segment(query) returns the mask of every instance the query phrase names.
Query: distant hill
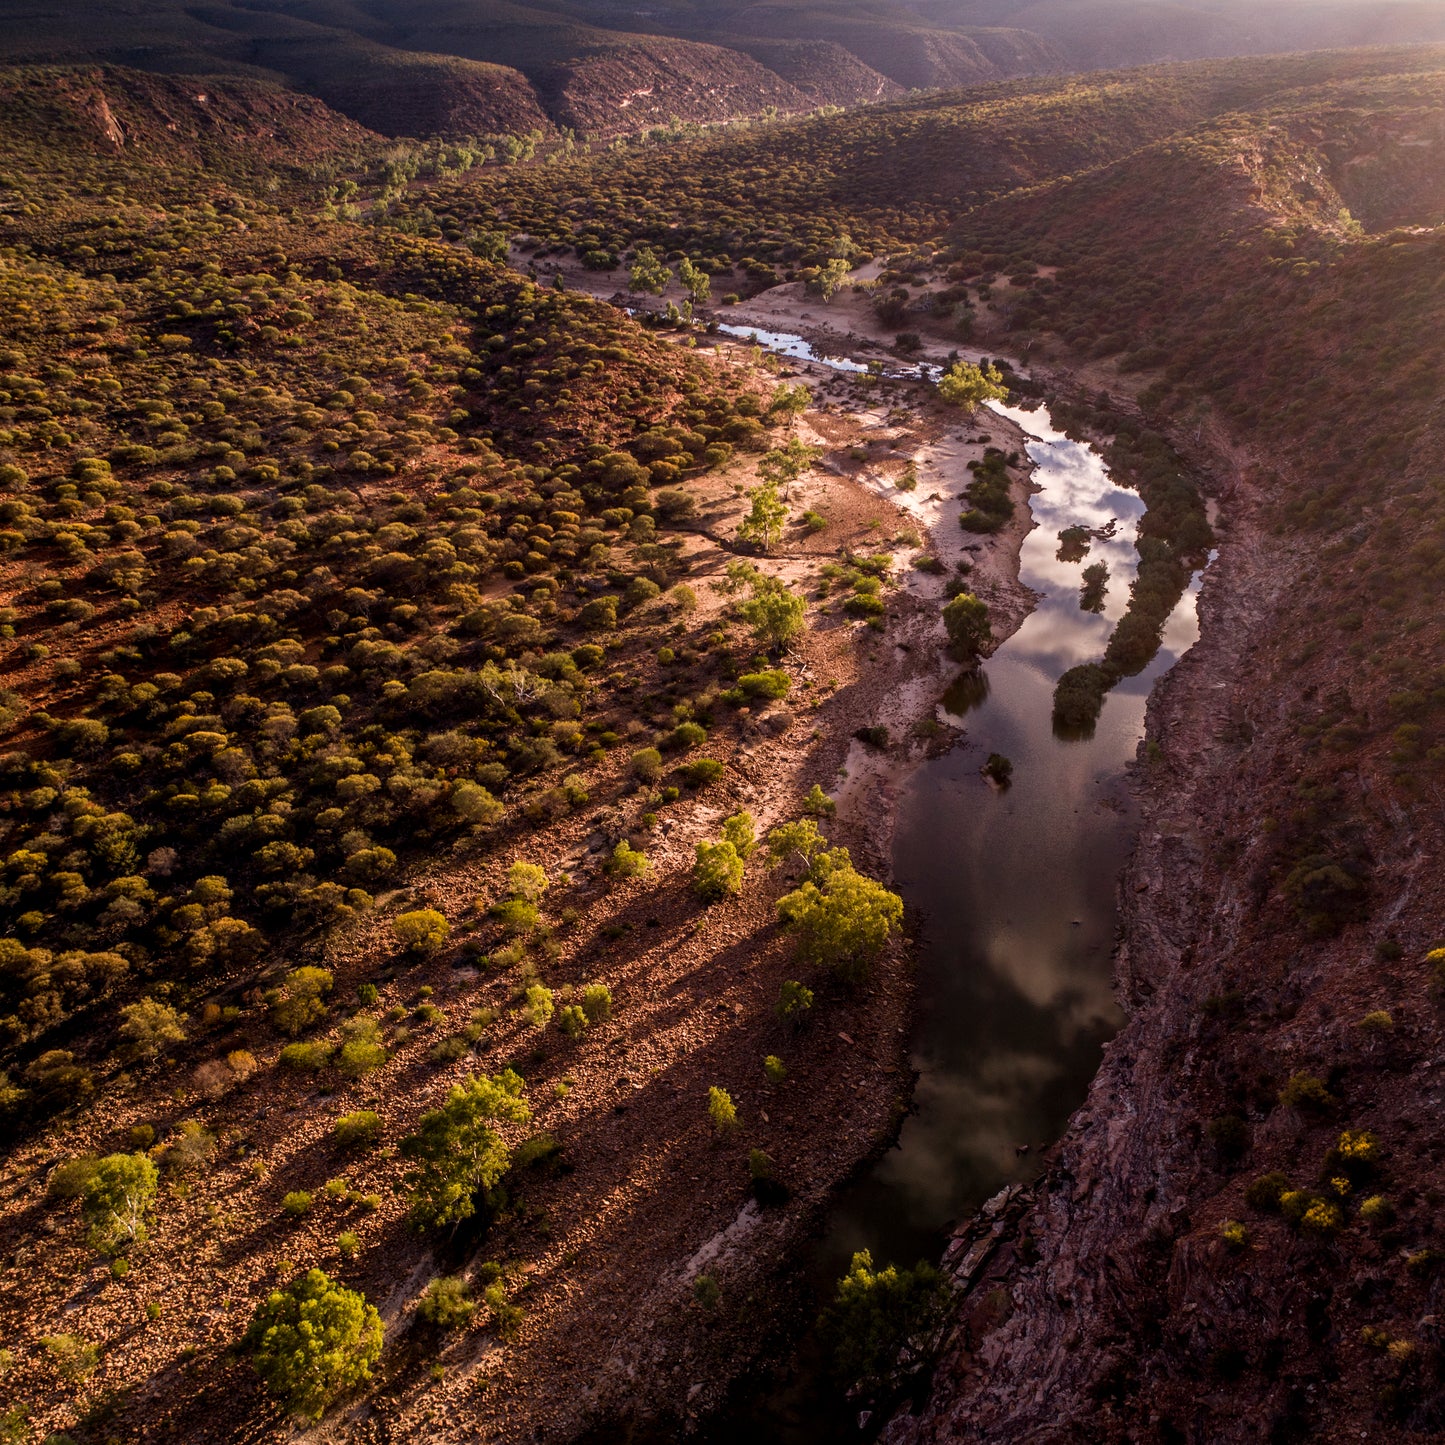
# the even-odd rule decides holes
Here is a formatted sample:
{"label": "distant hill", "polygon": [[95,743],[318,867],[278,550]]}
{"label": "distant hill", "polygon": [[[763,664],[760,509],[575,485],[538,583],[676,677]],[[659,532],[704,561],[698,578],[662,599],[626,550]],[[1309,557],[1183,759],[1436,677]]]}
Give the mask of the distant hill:
{"label": "distant hill", "polygon": [[501,0],[408,0],[131,0],[123,7],[62,0],[40,9],[32,0],[0,0],[7,59],[13,63],[103,62],[170,74],[249,76],[308,93],[368,127],[391,136],[514,134],[568,127],[602,139],[676,121],[710,123],[777,110],[786,113],[895,98],[904,93],[1161,60],[1445,38],[1445,0],[1289,0],[1267,7],[1230,0],[797,0],[721,0],[702,8],[680,0],[561,0],[538,6]]}

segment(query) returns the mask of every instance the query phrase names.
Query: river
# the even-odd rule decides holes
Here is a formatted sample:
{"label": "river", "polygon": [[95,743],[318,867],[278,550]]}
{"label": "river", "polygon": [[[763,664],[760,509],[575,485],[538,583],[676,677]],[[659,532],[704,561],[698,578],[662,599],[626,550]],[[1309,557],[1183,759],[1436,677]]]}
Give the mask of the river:
{"label": "river", "polygon": [[[894,851],[895,886],[920,922],[912,1059],[918,1083],[896,1145],[862,1173],[837,1201],[811,1261],[810,1278],[821,1302],[855,1250],[870,1249],[876,1264],[938,1260],[948,1229],[1004,1186],[1038,1174],[1043,1149],[1061,1135],[1098,1069],[1103,1046],[1122,1023],[1111,980],[1117,885],[1136,827],[1125,774],[1143,735],[1146,700],[1154,684],[1197,639],[1198,573],[1167,624],[1161,648],[1148,668],[1110,691],[1090,736],[1057,736],[1052,715],[1053,685],[1070,666],[1101,658],[1111,630],[1125,608],[1138,561],[1134,535],[1145,505],[1137,494],[1113,481],[1100,453],[1055,429],[1047,409],[994,408],[1025,429],[1038,490],[1030,500],[1035,527],[1022,546],[1021,581],[1039,595],[1033,612],[975,675],[962,678],[938,704],[966,722],[962,744],[916,768],[900,800]],[[825,1384],[816,1340],[807,1338],[786,1374],[758,1382],[704,1435],[712,1442],[749,1440],[750,1445],[822,1445],[859,1436],[850,1411]],[[860,364],[818,354],[800,336],[759,334],[760,342],[787,355],[856,372]],[[1101,561],[1110,570],[1107,591],[1096,612],[1080,605],[1084,567]],[[1001,789],[983,778],[979,766],[993,752],[1013,763],[1012,782]],[[1091,530],[1087,555],[1062,556],[1058,533],[1072,526]]]}

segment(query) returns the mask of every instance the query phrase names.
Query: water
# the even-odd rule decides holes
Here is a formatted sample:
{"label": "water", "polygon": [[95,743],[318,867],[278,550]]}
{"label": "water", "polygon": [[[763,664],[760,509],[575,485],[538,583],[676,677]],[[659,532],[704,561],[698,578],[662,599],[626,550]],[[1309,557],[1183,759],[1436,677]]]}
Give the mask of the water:
{"label": "water", "polygon": [[[1113,625],[1124,612],[1138,560],[1134,542],[1144,502],[1112,480],[1098,452],[1059,433],[1046,411],[997,407],[1027,431],[1038,491],[1030,501],[1036,525],[1021,549],[1021,581],[1039,595],[1035,610],[978,673],[962,675],[939,704],[967,726],[965,742],[917,768],[900,800],[894,852],[895,885],[921,920],[912,1062],[919,1081],[897,1144],[842,1193],[808,1262],[807,1277],[820,1305],[856,1250],[869,1248],[876,1264],[938,1260],[949,1229],[1009,1182],[1029,1180],[1042,1168],[1041,1150],[1060,1136],[1100,1065],[1102,1047],[1122,1023],[1111,984],[1116,886],[1135,828],[1124,775],[1143,733],[1145,703],[1153,685],[1197,639],[1197,575],[1166,626],[1162,646],[1149,668],[1109,692],[1089,738],[1057,736],[1052,717],[1053,684],[1073,665],[1101,658]],[[859,1439],[855,1413],[831,1385],[816,1335],[799,1341],[794,1358],[771,1379],[747,1381],[736,1404],[706,1430],[708,1445],[825,1445]],[[1080,607],[1083,569],[1098,561],[1109,566],[1108,591],[1097,613]],[[1074,525],[1111,534],[1092,539],[1086,556],[1061,561],[1059,532]],[[979,771],[994,751],[1013,761],[1012,785],[996,790]]]}
{"label": "water", "polygon": [[[1116,882],[1132,841],[1132,817],[1123,775],[1142,735],[1146,698],[1154,683],[1197,638],[1197,576],[1170,620],[1160,652],[1146,670],[1109,693],[1092,738],[1058,737],[1052,722],[1053,684],[1071,666],[1101,657],[1136,570],[1135,532],[1145,507],[1138,495],[1113,483],[1099,453],[1058,433],[1045,412],[997,407],[1033,435],[1028,445],[1040,491],[1030,500],[1036,525],[1021,549],[1021,581],[1040,595],[1035,611],[974,677],[945,696],[944,708],[966,719],[966,743],[916,769],[900,802],[894,853],[895,886],[922,916],[912,1063],[918,1074],[914,1105],[897,1144],[838,1204],[821,1248],[820,1269],[836,1277],[856,1248],[904,1264],[938,1256],[946,1226],[969,1214],[1006,1183],[1029,1179],[1040,1169],[1039,1149],[1057,1138],[1097,1072],[1102,1046],[1121,1023],[1111,984]],[[1083,568],[1100,561],[1111,573],[1102,612],[1088,613],[1079,606]],[[1083,559],[1060,561],[1058,533],[1069,526],[1109,529],[1113,537],[1093,540]],[[1014,764],[1011,786],[995,790],[979,773],[980,764],[995,751]]]}
{"label": "water", "polygon": [[[1055,429],[1048,411],[994,406],[1026,431],[1037,491],[1029,501],[1036,525],[1021,549],[1021,580],[1039,599],[1021,628],[975,673],[961,675],[939,704],[967,727],[965,742],[915,770],[900,801],[894,848],[894,884],[920,921],[912,1061],[917,1076],[913,1107],[895,1146],[843,1192],[806,1264],[805,1277],[820,1306],[855,1250],[870,1249],[876,1264],[939,1259],[949,1229],[1008,1183],[1032,1179],[1043,1166],[1040,1152],[1061,1135],[1098,1069],[1103,1045],[1122,1023],[1111,981],[1116,884],[1132,842],[1134,822],[1124,776],[1142,735],[1146,700],[1154,684],[1197,639],[1197,574],[1167,624],[1160,650],[1148,668],[1111,689],[1089,737],[1056,735],[1052,714],[1054,684],[1069,667],[1101,658],[1137,570],[1136,530],[1145,509],[1140,496],[1114,482],[1098,452]],[[741,1381],[732,1406],[708,1422],[701,1437],[709,1445],[826,1445],[859,1439],[855,1413],[830,1382],[818,1339],[809,1332],[771,1376]],[[822,352],[800,335],[722,323],[722,333],[845,373],[865,374],[868,364]],[[1080,606],[1084,567],[1101,562],[1109,567],[1107,593],[1095,612]],[[1013,761],[1012,783],[1002,790],[987,783],[979,767],[995,751]],[[1079,526],[1093,533],[1086,554],[1060,558],[1059,532]],[[889,377],[933,381],[937,365],[890,365]],[[646,1429],[629,1439],[654,1442]]]}
{"label": "water", "polygon": [[[811,361],[842,373],[862,375],[870,372],[870,366],[843,355],[823,352],[801,335],[727,323],[717,323],[719,333],[738,339],[755,342],[765,349],[793,359]],[[934,380],[941,370],[940,366],[926,362],[903,364],[892,362],[884,363],[881,358],[872,364],[874,368],[882,367],[880,374],[891,379]]]}

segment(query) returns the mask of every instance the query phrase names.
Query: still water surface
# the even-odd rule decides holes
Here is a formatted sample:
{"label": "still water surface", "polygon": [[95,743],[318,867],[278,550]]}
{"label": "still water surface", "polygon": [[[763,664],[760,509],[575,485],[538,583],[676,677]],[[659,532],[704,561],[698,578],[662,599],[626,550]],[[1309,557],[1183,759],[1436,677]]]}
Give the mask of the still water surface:
{"label": "still water surface", "polygon": [[[1073,665],[1101,658],[1136,571],[1135,537],[1144,502],[1112,479],[1099,453],[1057,431],[1047,411],[996,406],[1026,430],[1037,490],[1030,503],[1036,525],[1021,549],[1021,580],[1039,596],[1035,610],[977,674],[960,679],[939,704],[967,727],[965,742],[916,769],[900,801],[894,853],[895,885],[921,922],[912,1062],[918,1076],[912,1112],[893,1147],[843,1193],[814,1252],[809,1273],[821,1303],[855,1250],[869,1248],[876,1263],[938,1260],[948,1229],[1005,1185],[1037,1174],[1040,1148],[1058,1138],[1098,1070],[1102,1047],[1122,1022],[1110,985],[1117,883],[1135,828],[1124,776],[1141,740],[1148,692],[1197,638],[1198,574],[1166,626],[1161,650],[1148,668],[1111,691],[1090,737],[1057,736],[1052,721],[1053,684]],[[808,1338],[790,1368],[755,1386],[705,1433],[711,1444],[820,1445],[858,1437],[853,1415],[827,1384],[816,1339]],[[803,337],[730,328],[782,353],[852,372],[864,369],[856,362],[817,354]],[[1109,566],[1108,589],[1099,612],[1081,607],[1082,569],[1099,561]],[[1097,531],[1084,557],[1060,559],[1059,532],[1074,525]],[[1013,761],[1013,783],[1000,791],[981,777],[980,764],[995,751]]]}

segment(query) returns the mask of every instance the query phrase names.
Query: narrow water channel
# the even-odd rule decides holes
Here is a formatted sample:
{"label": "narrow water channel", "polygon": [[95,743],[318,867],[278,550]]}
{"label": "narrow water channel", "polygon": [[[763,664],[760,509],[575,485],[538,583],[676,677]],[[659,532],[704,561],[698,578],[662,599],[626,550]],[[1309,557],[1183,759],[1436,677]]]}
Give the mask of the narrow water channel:
{"label": "narrow water channel", "polygon": [[[821,1305],[855,1250],[870,1249],[876,1264],[938,1261],[948,1230],[1008,1183],[1031,1179],[1087,1093],[1105,1043],[1122,1023],[1110,982],[1118,881],[1135,829],[1124,771],[1138,749],[1149,691],[1197,638],[1197,574],[1165,628],[1163,643],[1149,667],[1111,690],[1089,736],[1059,736],[1053,723],[1053,685],[1070,667],[1099,658],[1126,605],[1137,566],[1136,529],[1145,508],[1139,495],[1113,481],[1100,453],[1055,429],[1049,411],[994,407],[1026,430],[1037,490],[1030,502],[1035,525],[1021,549],[1021,581],[1039,596],[1034,612],[978,673],[961,678],[938,704],[967,729],[963,743],[915,770],[900,801],[894,848],[895,885],[920,923],[912,1063],[917,1075],[913,1109],[893,1147],[843,1192],[812,1255],[808,1277]],[[703,1436],[716,1445],[826,1445],[858,1438],[856,1418],[828,1383],[817,1339],[808,1337],[789,1368],[749,1389]],[[851,372],[859,363],[819,354],[800,336],[757,334],[768,348]],[[1013,762],[1011,785],[997,789],[979,771],[992,752]],[[1101,563],[1108,567],[1107,590],[1084,607],[1084,568]],[[1088,550],[1062,548],[1059,534],[1067,528],[1089,529]],[[926,365],[908,372],[928,379]]]}
{"label": "narrow water channel", "polygon": [[[1038,491],[1030,500],[1036,525],[1021,549],[1021,581],[1040,595],[1034,611],[975,677],[961,679],[941,704],[965,722],[966,742],[916,769],[900,802],[894,853],[895,885],[921,919],[912,1061],[918,1075],[912,1112],[892,1150],[839,1202],[820,1252],[823,1271],[840,1274],[856,1248],[901,1265],[938,1256],[944,1230],[1008,1183],[1036,1175],[1041,1149],[1058,1138],[1098,1068],[1102,1046],[1121,1023],[1111,984],[1116,882],[1131,846],[1133,823],[1124,774],[1142,736],[1147,693],[1197,637],[1197,577],[1169,622],[1161,650],[1146,670],[1109,693],[1092,737],[1058,737],[1052,719],[1053,685],[1069,667],[1101,657],[1113,626],[1124,612],[1137,565],[1134,533],[1145,506],[1137,494],[1114,483],[1097,451],[1056,431],[1047,412],[996,408],[1028,431]],[[1100,562],[1110,569],[1099,611],[1081,606],[1084,568]],[[1004,754],[1014,765],[1010,786],[996,789],[978,771],[990,753]],[[1071,526],[1094,531],[1087,553],[1065,561],[1058,534]]]}

